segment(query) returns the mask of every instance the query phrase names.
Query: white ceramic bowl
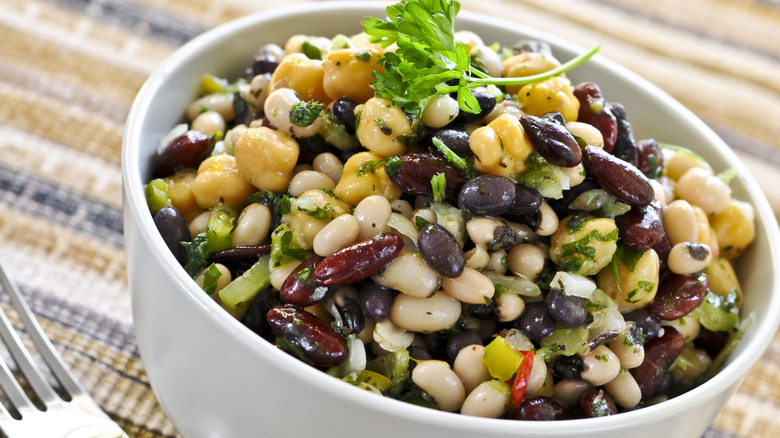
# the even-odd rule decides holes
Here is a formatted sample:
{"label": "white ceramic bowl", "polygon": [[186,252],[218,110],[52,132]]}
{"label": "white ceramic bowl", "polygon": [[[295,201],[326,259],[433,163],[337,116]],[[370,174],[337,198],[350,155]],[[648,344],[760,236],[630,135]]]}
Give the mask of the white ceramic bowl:
{"label": "white ceramic bowl", "polygon": [[[732,185],[736,197],[753,203],[756,213],[757,240],[736,265],[745,291],[744,315],[752,315],[752,324],[725,368],[707,383],[665,403],[611,417],[557,422],[522,422],[474,418],[419,407],[367,393],[311,368],[258,337],[228,315],[196,286],[168,251],[154,225],[144,200],[143,186],[150,178],[150,160],[160,139],[179,122],[204,73],[237,78],[249,64],[253,53],[264,43],[280,43],[295,33],[329,36],[360,31],[359,21],[367,15],[384,16],[382,4],[325,2],[250,16],[211,30],[182,47],[151,76],[138,95],[127,122],[123,150],[124,216],[128,267],[138,345],[152,385],[164,409],[184,437],[342,437],[346,436],[454,438],[479,436],[502,437],[587,437],[591,438],[692,437],[700,436],[768,345],[777,328],[780,302],[777,273],[780,239],[773,215],[757,184],[729,148],[706,125],[661,90],[599,55],[569,75],[574,83],[587,80],[598,83],[607,97],[625,105],[638,138],[653,137],[662,141],[684,145],[703,155],[719,171],[734,166],[740,173]],[[487,42],[497,41],[508,45],[528,36],[550,42],[558,58],[566,60],[585,50],[539,31],[494,18],[461,12],[457,29],[476,31]]]}

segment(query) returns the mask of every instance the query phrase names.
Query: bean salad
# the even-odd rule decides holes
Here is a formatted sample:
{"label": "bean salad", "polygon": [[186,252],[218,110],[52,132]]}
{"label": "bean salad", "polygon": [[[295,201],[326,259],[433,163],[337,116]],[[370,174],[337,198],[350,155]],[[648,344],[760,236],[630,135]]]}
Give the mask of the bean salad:
{"label": "bean salad", "polygon": [[[740,335],[742,291],[731,263],[749,246],[755,235],[752,206],[731,196],[732,170],[716,171],[701,157],[684,146],[634,137],[627,109],[593,82],[571,83],[565,72],[576,65],[559,61],[544,41],[521,41],[511,47],[483,41],[477,34],[451,27],[458,2],[442,0],[407,1],[388,7],[388,20],[368,17],[365,31],[351,36],[293,36],[281,45],[265,44],[247,61],[245,76],[228,79],[204,73],[197,99],[186,109],[185,120],[160,142],[145,193],[154,222],[171,252],[206,294],[257,335],[325,373],[376,394],[440,410],[475,416],[521,420],[555,420],[612,415],[657,403],[693,388],[714,374]],[[402,33],[414,7],[447,25],[443,45]]]}

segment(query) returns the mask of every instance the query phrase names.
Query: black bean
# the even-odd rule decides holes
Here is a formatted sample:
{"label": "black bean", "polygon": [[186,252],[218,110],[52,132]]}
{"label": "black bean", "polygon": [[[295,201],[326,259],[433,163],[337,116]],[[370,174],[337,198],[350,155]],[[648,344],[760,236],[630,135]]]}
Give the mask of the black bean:
{"label": "black bean", "polygon": [[578,327],[584,324],[588,317],[587,305],[581,297],[567,295],[559,288],[552,288],[548,293],[546,300],[549,314],[559,323],[566,327]]}
{"label": "black bean", "polygon": [[574,413],[569,407],[550,397],[544,396],[536,396],[536,397],[525,399],[521,402],[518,409],[511,418],[517,420],[542,421],[553,421],[570,419],[574,419]]}
{"label": "black bean", "polygon": [[383,322],[389,315],[393,299],[393,294],[392,290],[386,287],[378,285],[370,281],[360,289],[360,304],[363,311],[366,316],[376,322]]}
{"label": "black bean", "polygon": [[470,304],[466,305],[466,312],[471,316],[476,319],[483,321],[498,321],[499,317],[499,309],[496,300],[492,300],[490,303],[484,304]]}
{"label": "black bean", "polygon": [[558,124],[542,118],[529,115],[521,115],[520,122],[533,147],[545,160],[554,165],[564,167],[573,167],[578,165],[582,159],[582,154],[579,144],[564,126]]}
{"label": "black bean", "polygon": [[426,225],[419,231],[417,244],[420,254],[427,264],[444,277],[454,278],[460,276],[463,272],[466,262],[465,254],[451,233],[441,225],[437,223],[432,223]]}
{"label": "black bean", "polygon": [[445,198],[452,201],[456,200],[463,185],[466,181],[465,176],[445,159],[437,154],[413,152],[387,158],[385,169],[389,178],[405,193],[417,196],[433,197],[433,191],[431,181],[434,176],[443,174],[445,181]]}
{"label": "black bean", "polygon": [[462,349],[471,345],[482,345],[482,341],[476,332],[472,330],[467,329],[456,332],[447,338],[446,349],[447,356],[450,361],[454,361],[461,349]]}
{"label": "black bean", "polygon": [[541,118],[561,126],[566,127],[566,121],[563,115],[559,112],[550,112],[542,115]]}
{"label": "black bean", "polygon": [[252,70],[253,74],[257,75],[274,72],[278,66],[281,60],[276,57],[268,46],[263,46],[253,55]]}
{"label": "black bean", "polygon": [[642,339],[646,342],[656,337],[657,337],[661,329],[660,319],[645,309],[638,309],[628,312],[623,315],[625,320],[634,322],[637,330],[642,334],[634,337]]}
{"label": "black bean", "polygon": [[485,118],[495,107],[497,101],[495,96],[484,89],[475,88],[472,91],[473,96],[475,97],[479,105],[479,113],[473,113],[461,110],[449,125],[454,126],[471,123],[475,123]]}
{"label": "black bean", "polygon": [[418,361],[429,360],[433,359],[433,356],[430,352],[425,346],[417,345],[413,345],[408,347],[409,357],[416,360],[409,360],[408,371],[412,372]]}
{"label": "black bean", "polygon": [[542,197],[541,193],[536,189],[517,182],[515,185],[515,198],[510,208],[507,213],[512,215],[523,216],[538,212],[541,205]]}
{"label": "black bean", "polygon": [[433,133],[431,136],[437,138],[443,142],[445,146],[460,156],[470,155],[472,153],[469,144],[470,135],[464,131],[456,129],[442,129]]}
{"label": "black bean", "polygon": [[601,188],[592,178],[586,178],[583,182],[563,192],[563,197],[559,199],[547,199],[550,206],[556,213],[558,217],[562,218],[582,211],[571,208],[572,202],[576,200],[581,194],[587,191]]}
{"label": "black bean", "polygon": [[365,325],[365,317],[361,307],[357,300],[350,298],[346,298],[342,305],[337,304],[336,307],[342,319],[345,333],[352,334],[356,334],[362,331]]}
{"label": "black bean", "polygon": [[506,212],[511,208],[515,198],[515,184],[511,179],[496,175],[482,174],[466,182],[461,188],[458,199],[459,206],[467,210],[474,215],[485,216],[498,216]]}
{"label": "black bean", "polygon": [[608,106],[609,109],[615,117],[617,122],[617,133],[615,145],[612,151],[613,155],[635,166],[638,164],[638,147],[633,135],[633,131],[630,123],[628,120],[625,108],[621,103],[609,103]]}
{"label": "black bean", "polygon": [[332,105],[332,112],[336,119],[346,127],[349,133],[355,133],[356,117],[354,112],[357,105],[357,102],[352,98],[344,96],[335,100]]}
{"label": "black bean", "polygon": [[242,321],[244,325],[257,334],[265,339],[271,340],[272,336],[271,329],[266,319],[266,314],[274,307],[280,304],[276,292],[272,287],[258,292],[252,300]]}
{"label": "black bean", "polygon": [[581,373],[583,369],[583,360],[581,356],[575,354],[570,356],[560,355],[555,357],[551,363],[552,367],[551,371],[554,375],[562,378],[577,379],[581,378]]}
{"label": "black bean", "polygon": [[185,249],[181,242],[189,242],[192,238],[191,233],[187,221],[176,208],[169,206],[165,206],[156,213],[153,218],[155,225],[164,241],[171,252],[180,264],[184,265],[185,261]]}
{"label": "black bean", "polygon": [[546,302],[541,301],[527,303],[524,311],[515,323],[515,327],[520,330],[530,339],[535,340],[539,340],[551,334],[555,328],[555,321],[548,311]]}

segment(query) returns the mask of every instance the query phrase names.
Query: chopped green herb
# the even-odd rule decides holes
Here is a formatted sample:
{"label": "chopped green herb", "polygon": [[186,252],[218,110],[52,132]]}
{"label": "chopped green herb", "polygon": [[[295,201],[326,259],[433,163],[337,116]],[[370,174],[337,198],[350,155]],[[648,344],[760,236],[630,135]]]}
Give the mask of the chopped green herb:
{"label": "chopped green herb", "polygon": [[304,54],[310,59],[322,60],[322,52],[320,48],[312,44],[308,41],[304,41],[302,45],[302,49]]}
{"label": "chopped green herb", "polygon": [[446,197],[446,175],[443,173],[438,173],[431,178],[431,184],[434,202],[443,202]]}
{"label": "chopped green herb", "polygon": [[216,264],[212,263],[205,271],[203,275],[203,288],[206,293],[210,295],[213,294],[216,289],[218,279],[222,276],[221,271],[217,268]]}
{"label": "chopped green herb", "polygon": [[311,125],[318,118],[323,107],[321,103],[314,101],[305,102],[299,101],[294,103],[290,109],[289,117],[292,124],[301,127],[306,127]]}
{"label": "chopped green herb", "polygon": [[369,174],[373,174],[378,166],[382,165],[388,161],[388,157],[383,159],[374,161],[375,160],[368,160],[362,163],[355,174],[359,177],[365,176]]}
{"label": "chopped green herb", "polygon": [[366,62],[370,62],[372,54],[367,50],[366,51],[362,51],[355,54],[354,57],[359,60]]}
{"label": "chopped green herb", "polygon": [[275,267],[280,267],[294,260],[303,261],[305,258],[303,249],[295,246],[293,232],[286,223],[281,223],[273,232],[271,238],[272,243],[271,252],[271,261]]}
{"label": "chopped green herb", "polygon": [[447,146],[443,141],[436,137],[432,137],[432,144],[444,155],[446,159],[458,169],[468,178],[472,178],[478,175],[478,171],[474,168],[473,164],[458,155]]}

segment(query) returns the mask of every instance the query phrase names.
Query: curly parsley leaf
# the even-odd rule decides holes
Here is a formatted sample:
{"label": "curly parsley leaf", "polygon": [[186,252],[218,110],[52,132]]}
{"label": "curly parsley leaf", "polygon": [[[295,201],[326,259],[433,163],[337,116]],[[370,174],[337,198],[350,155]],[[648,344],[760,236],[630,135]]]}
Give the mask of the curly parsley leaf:
{"label": "curly parsley leaf", "polygon": [[306,127],[311,125],[318,118],[323,107],[321,103],[314,101],[305,102],[301,101],[292,104],[289,115],[291,124],[301,127]]}

